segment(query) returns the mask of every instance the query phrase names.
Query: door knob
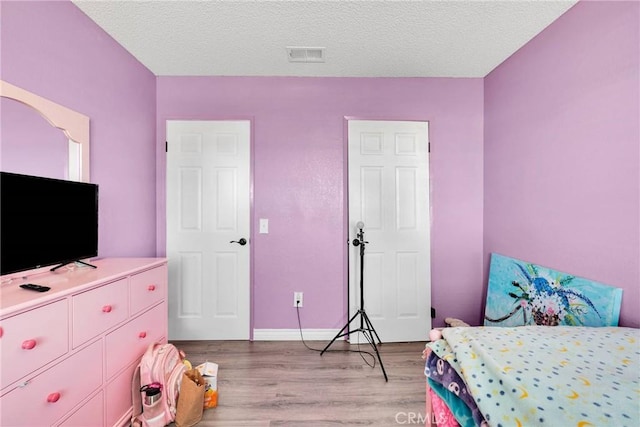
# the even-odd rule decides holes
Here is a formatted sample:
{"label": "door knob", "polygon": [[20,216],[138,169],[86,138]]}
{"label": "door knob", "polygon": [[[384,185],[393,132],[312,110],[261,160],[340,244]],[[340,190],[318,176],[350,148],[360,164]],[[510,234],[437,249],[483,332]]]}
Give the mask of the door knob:
{"label": "door knob", "polygon": [[237,241],[230,241],[230,243],[237,243],[242,246],[243,246],[247,244],[247,240],[245,238],[241,238]]}

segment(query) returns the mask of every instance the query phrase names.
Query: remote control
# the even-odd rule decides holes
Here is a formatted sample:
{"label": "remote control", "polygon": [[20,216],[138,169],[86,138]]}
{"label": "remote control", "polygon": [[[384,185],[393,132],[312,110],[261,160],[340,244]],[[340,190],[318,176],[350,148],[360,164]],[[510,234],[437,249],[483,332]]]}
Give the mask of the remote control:
{"label": "remote control", "polygon": [[19,286],[21,287],[21,288],[34,291],[41,292],[45,292],[51,289],[50,287],[38,285],[36,284],[24,284]]}

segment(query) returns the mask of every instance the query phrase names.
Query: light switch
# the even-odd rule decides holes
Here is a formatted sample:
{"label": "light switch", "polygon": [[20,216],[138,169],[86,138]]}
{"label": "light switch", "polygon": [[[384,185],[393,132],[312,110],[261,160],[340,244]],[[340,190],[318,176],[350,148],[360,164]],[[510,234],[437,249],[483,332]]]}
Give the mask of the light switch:
{"label": "light switch", "polygon": [[259,233],[262,234],[267,234],[269,233],[268,228],[268,219],[261,218],[259,221]]}

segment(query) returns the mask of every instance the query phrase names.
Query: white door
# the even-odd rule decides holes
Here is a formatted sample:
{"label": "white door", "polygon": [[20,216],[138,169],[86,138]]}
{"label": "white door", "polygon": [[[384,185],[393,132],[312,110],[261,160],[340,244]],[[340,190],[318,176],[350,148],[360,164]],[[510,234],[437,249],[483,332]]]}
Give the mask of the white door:
{"label": "white door", "polygon": [[[362,220],[365,242],[363,285],[364,292],[364,309],[382,342],[425,341],[431,328],[430,260],[429,168],[428,153],[428,122],[371,121],[350,120],[348,124],[349,154],[349,237],[352,242],[358,231],[356,224]],[[360,307],[360,254],[358,246],[349,245],[349,300],[350,318]],[[350,337],[351,342],[364,341],[358,332]]]}
{"label": "white door", "polygon": [[[249,246],[250,222],[250,121],[167,121],[167,252],[169,272],[169,340],[219,340],[248,339],[250,324],[250,251]],[[247,242],[243,245],[236,243],[242,239]]]}

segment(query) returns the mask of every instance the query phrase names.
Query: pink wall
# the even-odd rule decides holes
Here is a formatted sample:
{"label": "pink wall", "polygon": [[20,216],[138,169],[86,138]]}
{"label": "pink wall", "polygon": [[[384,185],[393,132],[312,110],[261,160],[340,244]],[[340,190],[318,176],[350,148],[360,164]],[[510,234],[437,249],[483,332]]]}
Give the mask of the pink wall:
{"label": "pink wall", "polygon": [[624,289],[620,325],[640,326],[640,224],[639,30],[640,2],[584,2],[579,3],[485,78],[484,187],[484,255],[485,279],[490,253],[497,252],[619,287]]}
{"label": "pink wall", "polygon": [[[481,320],[489,252],[499,252],[624,288],[621,323],[639,326],[640,270],[640,162],[638,114],[638,2],[581,2],[484,79],[222,78],[155,77],[70,2],[1,2],[1,78],[91,117],[92,178],[101,187],[100,256],[149,256],[164,253],[164,161],[165,119],[250,118],[254,129],[254,218],[270,218],[270,235],[253,234],[255,328],[297,328],[291,297],[293,290],[305,291],[304,328],[339,328],[345,321],[344,117],[430,121],[432,210],[432,301],[438,312],[437,326],[445,315],[459,317],[475,324]],[[22,135],[6,128],[2,115],[2,169],[42,166],[43,173],[57,174],[62,157],[53,166],[49,157],[6,151],[5,138],[18,138]],[[23,135],[31,152],[48,153],[38,142],[36,128]]]}
{"label": "pink wall", "polygon": [[[91,181],[100,185],[100,233],[99,256],[155,256],[155,154],[155,76],[69,1],[2,1],[0,5],[1,50],[0,78],[91,117]],[[51,133],[41,124],[42,119],[34,115],[35,124],[22,133],[14,125],[14,118],[24,118],[24,114],[3,102],[2,131],[2,169],[62,177],[60,170],[65,161],[64,153],[48,156],[51,147],[44,147],[51,139]]]}
{"label": "pink wall", "polygon": [[254,135],[254,231],[259,218],[269,218],[270,233],[266,236],[252,232],[254,263],[254,328],[297,328],[296,311],[291,305],[293,291],[304,291],[303,328],[339,328],[345,323],[346,303],[344,169],[345,165],[343,128],[345,116],[373,119],[426,120],[430,121],[432,213],[432,303],[439,313],[435,324],[442,324],[442,317],[451,315],[479,320],[482,303],[482,166],[483,92],[482,79],[308,78],[174,77],[159,77],[157,90],[158,178],[158,251],[163,254],[165,245],[164,172],[166,167],[164,151],[165,121],[169,119],[252,119]]}

